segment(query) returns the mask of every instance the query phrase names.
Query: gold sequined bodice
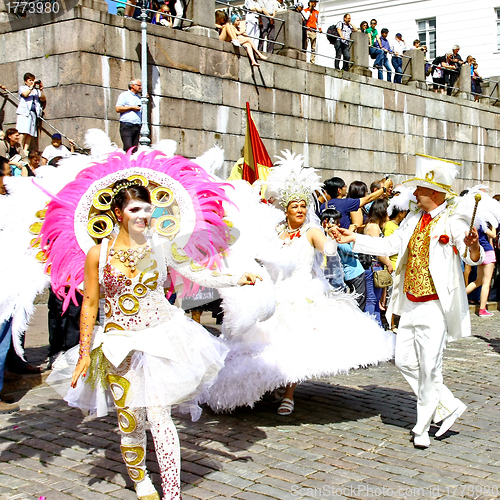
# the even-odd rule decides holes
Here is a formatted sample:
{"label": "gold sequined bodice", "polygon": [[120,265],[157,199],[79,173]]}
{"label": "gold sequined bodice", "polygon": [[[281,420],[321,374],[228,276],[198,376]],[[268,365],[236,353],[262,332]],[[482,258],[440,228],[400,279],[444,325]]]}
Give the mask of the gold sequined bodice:
{"label": "gold sequined bodice", "polygon": [[157,269],[157,263],[153,258],[145,269],[135,277],[130,278],[126,276],[108,262],[104,267],[102,277],[102,283],[105,295],[105,332],[112,329],[125,330],[138,330],[156,325],[167,318],[171,313],[171,306],[165,298],[162,285],[165,277],[160,275]]}
{"label": "gold sequined bodice", "polygon": [[423,230],[420,230],[420,221],[417,225],[413,233],[408,246],[408,257],[403,290],[418,298],[437,294],[432,277],[429,270],[429,252],[432,230],[439,219],[439,215],[430,221]]}

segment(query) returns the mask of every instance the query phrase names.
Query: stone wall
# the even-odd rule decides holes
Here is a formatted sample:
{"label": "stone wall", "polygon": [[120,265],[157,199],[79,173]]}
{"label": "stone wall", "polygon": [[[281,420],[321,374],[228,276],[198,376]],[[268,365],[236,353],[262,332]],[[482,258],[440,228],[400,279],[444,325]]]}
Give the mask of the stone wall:
{"label": "stone wall", "polygon": [[[226,150],[226,171],[240,155],[246,128],[245,103],[249,101],[254,119],[271,157],[285,149],[304,154],[310,166],[322,169],[325,178],[340,174],[347,181],[360,179],[368,183],[385,173],[410,174],[414,172],[414,153],[441,157],[463,163],[462,178],[455,189],[478,182],[490,182],[494,192],[500,192],[500,108],[435,94],[415,87],[392,84],[355,74],[341,72],[274,54],[258,68],[252,68],[244,50],[212,38],[149,24],[149,93],[153,99],[150,119],[153,142],[167,138],[177,140],[179,154],[194,158],[217,143]],[[103,128],[119,145],[118,116],[114,108],[119,93],[125,90],[130,79],[140,76],[140,22],[107,14],[99,3],[84,0],[83,4],[58,17],[43,15],[0,24],[0,81],[11,90],[17,89],[26,71],[31,71],[43,80],[48,101],[46,119],[82,145],[85,130],[91,127]],[[15,106],[2,98],[2,125],[4,129],[15,122]],[[39,148],[49,143],[49,134],[43,133]]]}

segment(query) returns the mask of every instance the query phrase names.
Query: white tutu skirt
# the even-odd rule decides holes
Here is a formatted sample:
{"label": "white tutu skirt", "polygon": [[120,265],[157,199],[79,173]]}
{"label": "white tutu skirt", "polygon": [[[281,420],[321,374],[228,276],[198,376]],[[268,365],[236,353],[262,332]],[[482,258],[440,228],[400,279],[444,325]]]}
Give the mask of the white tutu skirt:
{"label": "white tutu skirt", "polygon": [[91,358],[91,366],[85,378],[81,377],[74,389],[70,387],[71,377],[77,363],[79,354],[79,345],[57,358],[47,382],[72,406],[80,408],[87,413],[104,416],[114,405],[107,381],[107,373],[114,373],[124,377],[131,383],[124,405],[129,408],[177,405],[183,403],[183,411],[190,411],[193,419],[199,418],[201,411],[198,406],[200,393],[206,392],[223,365],[228,349],[221,341],[214,337],[199,324],[186,317],[182,310],[177,310],[168,321],[146,329],[134,331],[112,331],[104,333],[101,326],[95,329]]}
{"label": "white tutu skirt", "polygon": [[252,406],[267,392],[287,384],[345,374],[350,370],[387,361],[394,357],[395,335],[380,328],[373,319],[359,310],[352,296],[340,293],[325,295],[320,281],[297,277],[277,284],[278,301],[274,315],[268,320],[258,323],[241,337],[226,340],[226,345],[231,349],[223,367],[209,393],[206,401],[216,411],[232,410],[239,406]]}

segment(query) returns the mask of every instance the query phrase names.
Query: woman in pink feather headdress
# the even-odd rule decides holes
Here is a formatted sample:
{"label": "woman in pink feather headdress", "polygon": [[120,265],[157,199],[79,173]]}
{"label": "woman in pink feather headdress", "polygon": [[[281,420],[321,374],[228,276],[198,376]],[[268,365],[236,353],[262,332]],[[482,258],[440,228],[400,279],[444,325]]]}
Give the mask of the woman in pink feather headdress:
{"label": "woman in pink feather headdress", "polygon": [[[223,220],[222,201],[226,199],[221,187],[196,165],[181,157],[168,158],[156,150],[135,157],[115,152],[107,161],[84,170],[55,197],[48,207],[41,238],[51,270],[52,287],[61,296],[69,286],[68,303],[83,278],[84,294],[80,327],[80,345],[57,360],[48,382],[65,395],[67,403],[99,415],[107,414],[108,407],[116,407],[121,435],[121,451],[139,500],[160,500],[146,469],[146,417],[150,424],[160,468],[164,499],[180,498],[180,452],[177,434],[170,415],[171,405],[190,401],[207,388],[223,365],[228,350],[223,344],[166,300],[163,287],[169,272],[171,277],[182,276],[188,285],[218,287],[253,284],[258,276],[246,273],[241,278],[216,271],[220,251],[227,247],[227,226]],[[98,317],[100,289],[105,293],[99,328],[93,328]],[[69,377],[72,387],[66,391]]]}

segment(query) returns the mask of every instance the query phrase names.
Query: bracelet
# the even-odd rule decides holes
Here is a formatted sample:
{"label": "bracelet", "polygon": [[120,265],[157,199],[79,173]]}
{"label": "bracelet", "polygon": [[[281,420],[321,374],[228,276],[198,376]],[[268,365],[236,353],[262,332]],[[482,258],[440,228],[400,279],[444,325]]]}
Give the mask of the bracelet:
{"label": "bracelet", "polygon": [[86,345],[80,344],[79,355],[79,360],[80,360],[85,356],[89,356],[90,354],[90,345]]}

